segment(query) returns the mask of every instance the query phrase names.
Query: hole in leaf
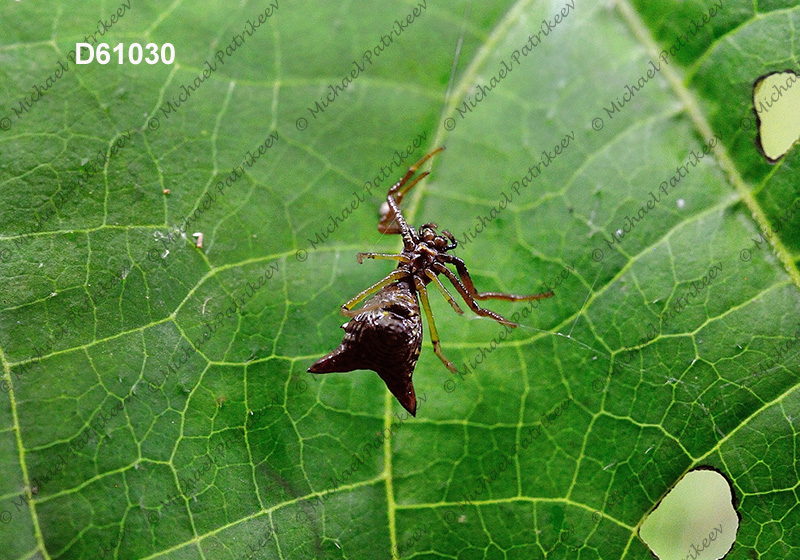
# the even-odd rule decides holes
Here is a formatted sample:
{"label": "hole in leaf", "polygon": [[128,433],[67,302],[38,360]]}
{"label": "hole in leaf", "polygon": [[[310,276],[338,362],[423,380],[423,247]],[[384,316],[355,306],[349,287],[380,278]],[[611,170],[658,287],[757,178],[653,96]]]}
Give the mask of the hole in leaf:
{"label": "hole in leaf", "polygon": [[714,469],[702,468],[688,473],[680,480],[642,524],[640,531],[641,538],[660,560],[719,560],[729,552],[735,540],[739,524],[739,517],[734,507],[731,486],[727,479]]}
{"label": "hole in leaf", "polygon": [[800,82],[800,77],[792,71],[771,73],[758,79],[755,83],[753,89],[753,103],[759,125],[758,130],[760,148],[768,160],[773,163],[789,151],[794,143],[800,138]]}

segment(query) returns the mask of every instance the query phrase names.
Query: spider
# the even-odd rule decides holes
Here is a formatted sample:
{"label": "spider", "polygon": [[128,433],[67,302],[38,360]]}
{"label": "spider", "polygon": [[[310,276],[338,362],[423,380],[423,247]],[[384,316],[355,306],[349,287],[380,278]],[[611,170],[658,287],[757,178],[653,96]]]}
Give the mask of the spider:
{"label": "spider", "polygon": [[[445,148],[440,146],[411,166],[402,178],[389,189],[386,201],[382,206],[378,229],[381,233],[402,235],[403,251],[396,254],[368,252],[357,254],[357,263],[362,264],[365,259],[398,260],[397,268],[387,276],[347,301],[341,308],[342,315],[351,319],[343,327],[345,335],[339,347],[310,366],[307,372],[318,373],[347,372],[359,369],[371,369],[377,373],[400,403],[412,416],[416,415],[416,398],[412,381],[413,372],[420,353],[422,338],[422,323],[420,313],[420,301],[427,319],[434,352],[451,372],[456,373],[457,369],[443,353],[429,302],[427,285],[433,283],[457,314],[464,314],[462,309],[440,280],[439,275],[446,277],[473,312],[513,328],[519,326],[490,310],[480,307],[476,301],[492,299],[511,301],[539,300],[553,296],[551,291],[530,295],[521,295],[477,291],[463,260],[447,252],[457,248],[457,241],[448,230],[437,233],[438,226],[434,223],[425,223],[417,230],[408,225],[400,209],[403,197],[421,180],[428,175],[427,170],[412,180],[418,168]],[[361,301],[370,296],[361,308],[354,309]],[[455,266],[457,274],[449,268],[448,264]]]}

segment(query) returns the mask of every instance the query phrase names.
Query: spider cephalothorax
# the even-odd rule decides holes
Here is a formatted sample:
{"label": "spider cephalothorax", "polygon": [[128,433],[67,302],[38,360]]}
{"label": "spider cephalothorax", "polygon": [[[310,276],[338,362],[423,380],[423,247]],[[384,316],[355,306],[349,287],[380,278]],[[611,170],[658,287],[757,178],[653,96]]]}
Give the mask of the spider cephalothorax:
{"label": "spider cephalothorax", "polygon": [[[415,416],[416,400],[412,378],[422,343],[422,326],[418,298],[427,317],[432,345],[436,354],[451,372],[456,372],[455,366],[443,354],[428,299],[426,286],[432,281],[458,314],[464,313],[437,276],[441,274],[446,277],[471,309],[478,315],[489,317],[512,328],[518,326],[494,312],[480,307],[476,300],[495,299],[514,301],[542,299],[553,296],[552,291],[528,296],[490,292],[478,293],[462,259],[446,253],[458,246],[451,232],[444,230],[439,234],[435,223],[425,223],[418,231],[407,224],[399,207],[405,194],[429,172],[425,172],[408,182],[422,164],[444,148],[440,147],[422,158],[388,191],[386,203],[382,206],[378,229],[381,233],[400,234],[403,239],[403,252],[398,254],[374,253],[357,253],[359,265],[364,258],[398,260],[398,267],[382,280],[358,294],[342,306],[341,313],[351,320],[342,326],[346,333],[339,347],[313,364],[307,371],[315,373],[345,372],[360,369],[370,369],[377,372],[404,408]],[[372,295],[361,308],[354,310],[355,305]],[[458,275],[449,268],[448,264],[455,266]]]}

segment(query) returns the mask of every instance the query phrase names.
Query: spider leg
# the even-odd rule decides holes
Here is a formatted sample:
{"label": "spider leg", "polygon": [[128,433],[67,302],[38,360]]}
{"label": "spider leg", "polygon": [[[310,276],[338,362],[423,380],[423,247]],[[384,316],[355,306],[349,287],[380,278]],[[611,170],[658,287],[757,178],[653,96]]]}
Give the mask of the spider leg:
{"label": "spider leg", "polygon": [[381,216],[378,226],[379,232],[389,234],[402,234],[406,250],[411,250],[417,242],[413,229],[408,226],[399,208],[400,203],[404,195],[423,178],[427,176],[429,172],[422,173],[409,184],[405,185],[418,169],[422,165],[429,159],[444,149],[444,147],[439,147],[422,158],[409,168],[405,175],[388,190],[386,205],[381,208]]}
{"label": "spider leg", "polygon": [[354,310],[352,308],[365,298],[386,286],[408,275],[408,272],[402,269],[395,269],[394,271],[381,280],[370,287],[364,290],[352,298],[341,307],[341,313],[347,317],[354,317],[364,309]]}
{"label": "spider leg", "polygon": [[432,271],[426,268],[425,274],[432,280],[442,293],[445,298],[450,303],[453,308],[458,314],[463,315],[463,311],[458,305],[455,300],[452,296],[447,290],[438,278],[438,276]]}
{"label": "spider leg", "polygon": [[463,260],[453,255],[441,255],[442,260],[452,263],[456,266],[460,278],[467,290],[473,298],[478,300],[495,299],[510,301],[525,301],[543,299],[551,297],[555,294],[551,291],[530,295],[521,295],[491,292],[477,292],[470,275]]}
{"label": "spider leg", "polygon": [[[379,223],[378,228],[379,232],[387,234],[397,234],[402,233],[402,228],[393,218],[387,225],[386,221],[390,220],[390,216],[392,216],[387,209],[386,214],[383,214]],[[417,177],[409,184],[393,195],[390,189],[388,197],[393,197],[395,202],[398,206],[402,202],[403,196],[421,180],[430,174],[426,171],[421,174]],[[401,183],[398,182],[393,188]]]}
{"label": "spider leg", "polygon": [[453,235],[453,234],[446,230],[441,231],[441,235],[445,236],[450,242],[444,249],[444,251],[448,251],[456,248],[457,244],[456,240]]}
{"label": "spider leg", "polygon": [[409,185],[407,187],[403,188],[405,184],[426,161],[444,149],[443,145],[424,156],[413,165],[409,169],[403,177],[396,184],[392,186],[389,192],[391,194],[398,193],[398,204],[402,199],[402,198],[422,177],[428,174],[428,171],[416,179]]}
{"label": "spider leg", "polygon": [[457,373],[457,369],[450,360],[446,358],[442,352],[439,337],[435,325],[434,319],[431,311],[426,289],[424,284],[420,278],[414,277],[415,286],[419,295],[422,306],[425,312],[430,330],[430,337],[435,353],[451,372]]}
{"label": "spider leg", "polygon": [[396,260],[400,262],[407,263],[411,261],[406,255],[399,254],[376,253],[372,252],[357,253],[357,260],[359,264],[362,264],[364,258],[372,259],[387,260]]}
{"label": "spider leg", "polygon": [[490,317],[502,324],[507,325],[513,328],[519,325],[506,319],[500,315],[490,310],[486,309],[480,307],[464,285],[454,273],[443,264],[439,263],[433,263],[433,267],[435,271],[446,276],[457,290],[468,305],[476,314],[486,317]]}
{"label": "spider leg", "polygon": [[[407,192],[411,190],[418,182],[430,174],[430,171],[425,171],[415,178],[407,185],[400,188],[394,193],[395,201],[399,204],[401,203],[403,198]],[[400,184],[398,183],[392,187],[392,190],[396,186]]]}

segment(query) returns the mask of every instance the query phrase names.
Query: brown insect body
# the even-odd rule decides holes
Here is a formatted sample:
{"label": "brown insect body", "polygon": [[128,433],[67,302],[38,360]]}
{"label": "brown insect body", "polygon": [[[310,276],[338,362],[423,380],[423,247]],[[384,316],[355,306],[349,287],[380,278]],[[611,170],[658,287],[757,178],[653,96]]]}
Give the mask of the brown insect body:
{"label": "brown insect body", "polygon": [[[313,364],[307,371],[314,373],[348,372],[358,369],[370,369],[378,373],[392,393],[406,410],[415,415],[417,402],[411,378],[421,350],[422,330],[420,302],[427,319],[434,352],[451,372],[457,373],[455,366],[444,356],[428,299],[426,286],[432,281],[458,314],[464,313],[439,279],[439,274],[446,277],[474,313],[512,327],[518,326],[494,312],[479,306],[476,300],[497,299],[508,301],[524,301],[552,297],[552,292],[524,295],[477,291],[463,260],[446,252],[456,248],[457,243],[452,234],[444,230],[439,235],[436,224],[424,223],[418,231],[407,224],[399,206],[405,194],[429,172],[422,173],[411,181],[419,166],[444,148],[438,148],[421,159],[388,191],[386,203],[382,206],[378,229],[381,233],[402,235],[404,247],[401,254],[371,253],[357,253],[359,265],[365,258],[400,261],[397,268],[387,276],[351,299],[342,306],[341,313],[351,320],[342,327],[346,333],[339,347]],[[352,309],[367,297],[366,303],[358,310]],[[457,274],[448,268],[448,264],[455,266]]]}
{"label": "brown insect body", "polygon": [[358,314],[342,327],[346,333],[339,347],[313,364],[307,371],[315,373],[347,372],[359,369],[366,369],[375,371],[406,410],[415,416],[416,400],[412,377],[420,352],[423,334],[421,317],[416,292],[408,280],[402,280],[383,288],[368,300]]}

